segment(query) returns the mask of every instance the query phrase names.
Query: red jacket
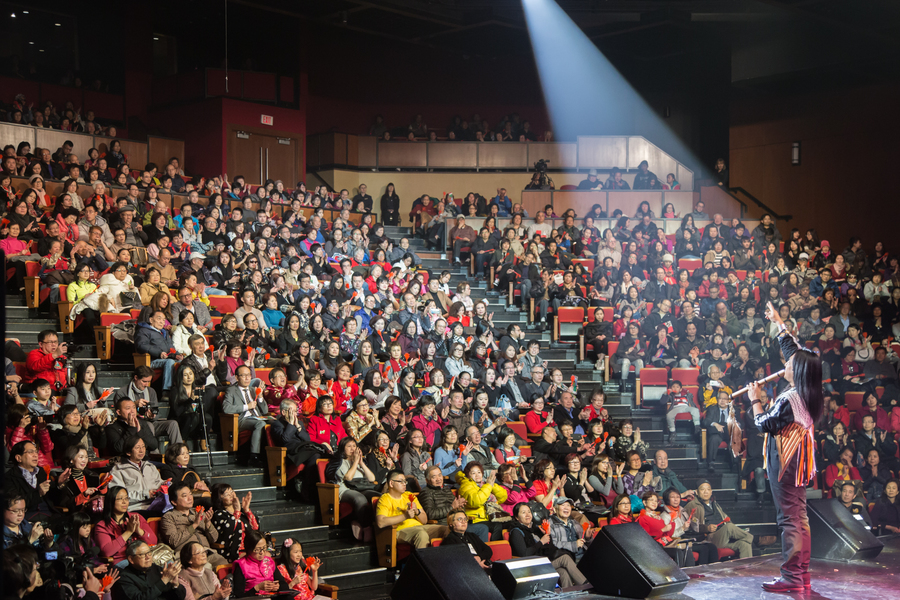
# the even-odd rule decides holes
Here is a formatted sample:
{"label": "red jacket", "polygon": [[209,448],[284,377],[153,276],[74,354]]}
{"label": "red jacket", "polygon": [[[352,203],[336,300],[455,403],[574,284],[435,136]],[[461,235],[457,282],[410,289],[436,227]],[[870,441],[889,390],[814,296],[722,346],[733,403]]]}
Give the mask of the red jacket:
{"label": "red jacket", "polygon": [[[836,480],[840,479],[845,480],[844,477],[840,476],[838,472],[838,464],[832,464],[826,469],[825,474],[826,490],[830,491],[832,488]],[[845,471],[842,475],[849,475],[848,481],[859,480],[863,480],[859,472],[856,467],[850,467],[849,474]]]}
{"label": "red jacket", "polygon": [[39,452],[39,466],[41,467],[54,465],[52,454],[54,446],[48,431],[45,426],[29,426],[27,432],[23,427],[18,427],[14,429],[7,427],[6,431],[7,449],[11,451],[12,447],[17,443],[24,441],[29,441],[35,443]]}
{"label": "red jacket", "polygon": [[540,433],[547,425],[546,421],[547,411],[542,412],[540,417],[534,411],[530,411],[523,417],[528,433]]}
{"label": "red jacket", "polygon": [[55,369],[54,364],[58,360],[50,354],[41,349],[36,349],[29,352],[26,362],[26,370],[24,378],[25,383],[32,383],[35,379],[42,378],[46,380],[58,391],[67,388],[67,377],[65,368]]}
{"label": "red jacket", "polygon": [[352,382],[343,387],[339,381],[335,381],[331,387],[331,391],[334,402],[335,412],[342,414],[349,413],[352,409],[352,403],[354,398],[359,395],[359,388],[358,384]]}
{"label": "red jacket", "polygon": [[669,537],[669,535],[675,528],[669,530],[663,533],[663,529],[667,525],[662,519],[648,515],[646,509],[641,511],[637,521],[641,526],[653,539],[662,544],[668,543],[661,538]]}
{"label": "red jacket", "polygon": [[[311,441],[321,444],[327,444],[331,445],[331,434],[334,433],[336,437],[336,442],[347,436],[340,418],[337,413],[333,413],[328,421],[322,416],[317,414],[311,417],[307,428]],[[337,452],[337,446],[333,445],[332,450]]]}

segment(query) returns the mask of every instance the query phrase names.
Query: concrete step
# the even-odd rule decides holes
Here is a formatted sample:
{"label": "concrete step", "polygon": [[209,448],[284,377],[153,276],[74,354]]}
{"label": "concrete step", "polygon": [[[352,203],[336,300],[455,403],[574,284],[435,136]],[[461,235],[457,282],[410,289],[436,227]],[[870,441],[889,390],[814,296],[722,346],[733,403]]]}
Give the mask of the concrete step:
{"label": "concrete step", "polygon": [[288,538],[291,537],[304,544],[304,552],[308,552],[305,546],[308,543],[328,541],[329,529],[328,525],[313,525],[305,527],[289,527],[285,529],[272,530],[272,529],[267,530],[271,533],[274,545],[279,546]]}
{"label": "concrete step", "polygon": [[352,596],[352,598],[365,598],[369,600],[382,597],[375,592],[369,592],[368,588],[376,586],[385,586],[389,576],[388,570],[382,567],[376,567],[368,569],[344,572],[328,576],[324,578],[324,582],[335,585],[341,590],[340,594],[342,599],[349,597],[343,592],[346,590],[360,590],[360,594]]}
{"label": "concrete step", "polygon": [[309,556],[314,556],[321,559],[323,563],[319,571],[319,576],[328,578],[339,577],[344,574],[362,571],[369,571],[377,563],[373,545],[337,540],[329,540],[327,541],[312,541],[303,545],[304,555]]}

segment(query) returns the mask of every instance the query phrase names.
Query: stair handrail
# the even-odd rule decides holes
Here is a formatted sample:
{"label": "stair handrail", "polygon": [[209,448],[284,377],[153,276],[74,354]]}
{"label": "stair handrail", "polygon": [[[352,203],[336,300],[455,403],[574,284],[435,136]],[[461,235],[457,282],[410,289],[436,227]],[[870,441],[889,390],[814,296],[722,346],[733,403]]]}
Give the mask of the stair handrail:
{"label": "stair handrail", "polygon": [[734,187],[722,187],[726,192],[746,208],[746,204],[731,191],[740,192],[769,214],[776,220],[789,221],[793,219],[793,215],[788,214],[784,215],[777,214],[776,212],[742,187],[738,186]]}

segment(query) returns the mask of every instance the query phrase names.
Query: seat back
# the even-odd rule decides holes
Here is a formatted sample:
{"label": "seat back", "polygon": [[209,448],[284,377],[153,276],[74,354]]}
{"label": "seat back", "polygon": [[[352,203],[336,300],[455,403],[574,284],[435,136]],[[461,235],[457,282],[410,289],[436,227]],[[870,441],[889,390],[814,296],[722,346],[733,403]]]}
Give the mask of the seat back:
{"label": "seat back", "polygon": [[702,260],[700,259],[682,258],[678,260],[678,269],[685,269],[692,273],[694,270],[702,267]]}
{"label": "seat back", "polygon": [[700,372],[699,368],[673,368],[672,371],[671,376],[673,380],[677,380],[681,382],[683,386],[697,386]]}
{"label": "seat back", "polygon": [[327,465],[329,461],[326,459],[317,459],[317,467],[319,479],[319,483],[327,483],[325,471]]}
{"label": "seat back", "polygon": [[845,405],[848,410],[856,412],[863,410],[863,402],[865,394],[864,392],[852,391],[854,392],[847,392],[844,397]]}
{"label": "seat back", "polygon": [[527,427],[524,421],[507,421],[506,426],[510,428],[517,436],[524,440],[527,440]]}
{"label": "seat back", "polygon": [[[612,322],[614,314],[614,309],[610,306],[602,307],[604,316],[604,321],[608,322]],[[595,317],[594,314],[596,310],[596,307],[591,307],[587,309],[586,319],[589,324],[595,321]]]}
{"label": "seat back", "polygon": [[668,371],[664,368],[659,368],[645,367],[640,372],[641,386],[654,385],[658,386],[661,385],[665,386],[668,385]]}
{"label": "seat back", "polygon": [[215,309],[224,315],[234,313],[238,307],[237,299],[233,296],[229,295],[228,296],[215,295],[211,296],[207,296],[210,302],[210,307]]}

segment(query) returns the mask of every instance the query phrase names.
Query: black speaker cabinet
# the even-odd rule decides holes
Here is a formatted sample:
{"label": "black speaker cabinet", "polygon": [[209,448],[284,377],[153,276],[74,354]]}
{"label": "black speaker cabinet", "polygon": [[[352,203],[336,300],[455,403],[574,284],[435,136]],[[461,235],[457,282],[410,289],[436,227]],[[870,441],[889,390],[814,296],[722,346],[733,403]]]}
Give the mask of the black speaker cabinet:
{"label": "black speaker cabinet", "polygon": [[546,557],[526,557],[492,562],[491,579],[506,600],[514,600],[534,596],[540,591],[553,592],[559,579],[559,575]]}
{"label": "black speaker cabinet", "polygon": [[447,546],[431,547],[423,549],[414,549],[391,592],[391,599],[396,600],[407,600],[418,598],[433,600],[457,600],[471,598],[481,600],[505,600],[497,588],[474,559],[468,545],[456,544]]}
{"label": "black speaker cabinet", "polygon": [[876,538],[872,532],[866,529],[863,521],[856,519],[852,513],[843,506],[837,498],[808,500],[808,512],[811,534],[811,556],[815,558],[837,560],[858,560],[875,559],[883,548],[883,543]]}
{"label": "black speaker cabinet", "polygon": [[654,598],[680,592],[687,585],[689,578],[654,540],[636,522],[602,527],[577,566],[592,585],[595,592],[603,595],[633,598]]}

